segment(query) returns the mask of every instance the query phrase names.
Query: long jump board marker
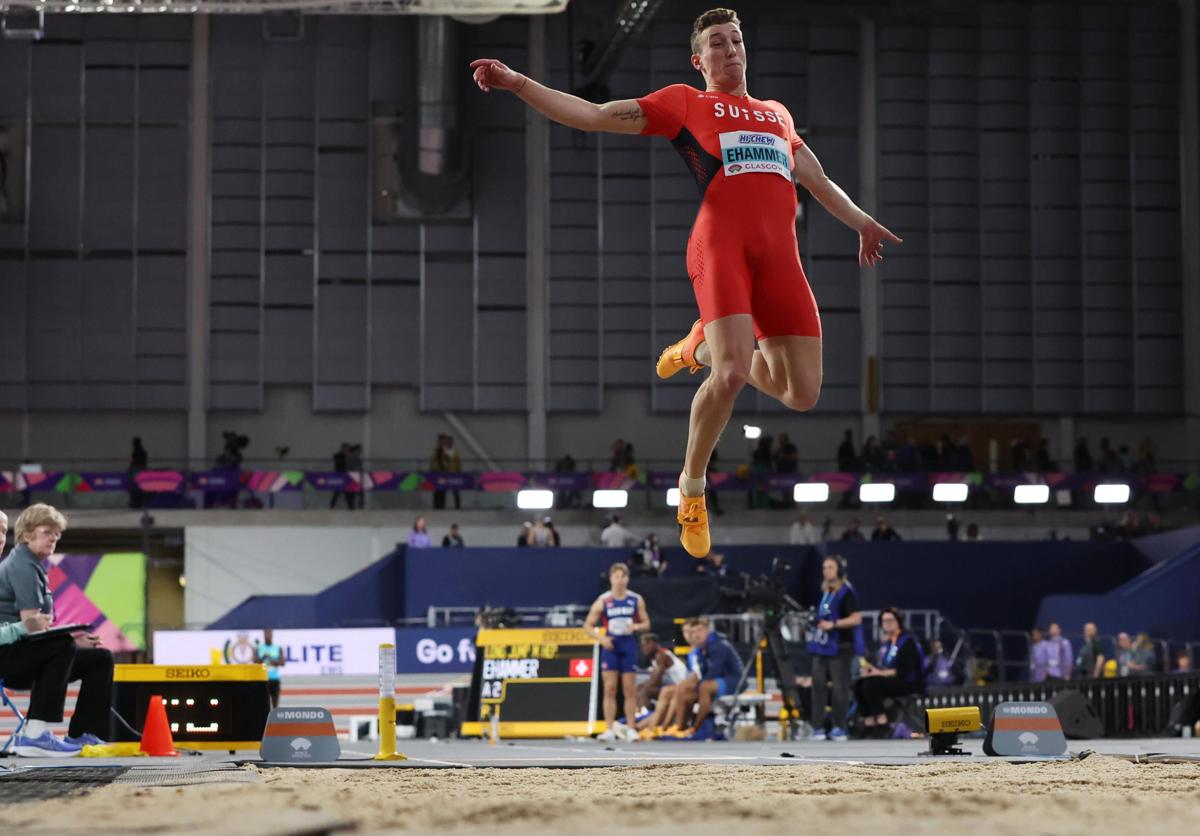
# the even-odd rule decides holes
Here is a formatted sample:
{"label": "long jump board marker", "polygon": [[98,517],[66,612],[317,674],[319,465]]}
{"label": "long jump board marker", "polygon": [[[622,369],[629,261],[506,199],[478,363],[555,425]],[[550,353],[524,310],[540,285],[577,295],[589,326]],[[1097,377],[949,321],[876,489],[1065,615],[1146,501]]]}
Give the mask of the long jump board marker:
{"label": "long jump board marker", "polygon": [[1045,702],[1006,702],[998,705],[991,716],[983,747],[986,755],[1029,759],[1062,759],[1068,757],[1067,742],[1054,707]]}
{"label": "long jump board marker", "polygon": [[322,707],[288,707],[272,709],[268,717],[260,752],[262,761],[308,763],[335,762],[340,757],[341,751],[331,712]]}

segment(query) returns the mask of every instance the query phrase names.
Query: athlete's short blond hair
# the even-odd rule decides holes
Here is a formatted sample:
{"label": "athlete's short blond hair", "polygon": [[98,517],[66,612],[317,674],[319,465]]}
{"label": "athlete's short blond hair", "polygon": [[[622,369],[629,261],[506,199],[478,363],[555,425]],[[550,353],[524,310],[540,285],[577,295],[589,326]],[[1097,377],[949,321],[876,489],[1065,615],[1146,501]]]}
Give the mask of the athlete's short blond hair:
{"label": "athlete's short blond hair", "polygon": [[67,529],[67,521],[64,515],[54,507],[43,503],[38,503],[28,507],[20,514],[14,526],[14,539],[16,543],[23,543],[28,541],[28,535],[32,534],[40,525],[51,525],[58,529],[60,533]]}

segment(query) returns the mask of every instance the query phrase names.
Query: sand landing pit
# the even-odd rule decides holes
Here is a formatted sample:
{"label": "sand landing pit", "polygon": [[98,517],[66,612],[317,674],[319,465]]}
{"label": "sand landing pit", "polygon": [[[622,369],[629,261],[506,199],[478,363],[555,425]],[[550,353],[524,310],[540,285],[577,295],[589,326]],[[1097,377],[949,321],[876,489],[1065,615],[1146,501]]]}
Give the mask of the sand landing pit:
{"label": "sand landing pit", "polygon": [[825,817],[838,831],[919,833],[1081,834],[1145,832],[1165,836],[1200,833],[1200,764],[1139,764],[1095,754],[1081,761],[1030,764],[946,762],[907,766],[856,764],[807,764],[780,766],[653,765],[594,769],[458,769],[454,770],[262,769],[260,784],[205,785],[174,788],[107,786],[76,798],[12,805],[4,809],[6,825],[20,833],[129,832],[277,834],[354,828],[356,832],[527,834],[531,833],[610,834],[782,833]]}

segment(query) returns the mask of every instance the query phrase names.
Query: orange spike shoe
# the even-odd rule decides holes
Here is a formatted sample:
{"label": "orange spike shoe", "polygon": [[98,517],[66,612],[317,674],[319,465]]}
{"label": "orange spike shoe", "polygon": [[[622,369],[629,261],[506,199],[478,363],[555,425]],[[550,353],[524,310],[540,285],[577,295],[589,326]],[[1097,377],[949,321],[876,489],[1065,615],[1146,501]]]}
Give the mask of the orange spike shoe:
{"label": "orange spike shoe", "polygon": [[705,340],[702,320],[697,319],[686,337],[666,348],[661,354],[658,360],[656,369],[658,377],[666,379],[686,368],[694,375],[704,367],[695,360],[695,351]]}

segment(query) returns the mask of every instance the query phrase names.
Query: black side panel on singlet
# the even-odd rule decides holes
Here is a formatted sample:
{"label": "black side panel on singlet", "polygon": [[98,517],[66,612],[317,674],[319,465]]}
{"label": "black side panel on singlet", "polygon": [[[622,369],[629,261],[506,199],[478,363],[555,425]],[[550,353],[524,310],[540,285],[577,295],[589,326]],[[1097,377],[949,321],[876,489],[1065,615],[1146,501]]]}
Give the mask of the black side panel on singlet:
{"label": "black side panel on singlet", "polygon": [[679,153],[695,178],[701,200],[711,180],[721,168],[721,162],[719,158],[713,156],[703,148],[697,139],[686,128],[682,128],[679,133],[671,142]]}

